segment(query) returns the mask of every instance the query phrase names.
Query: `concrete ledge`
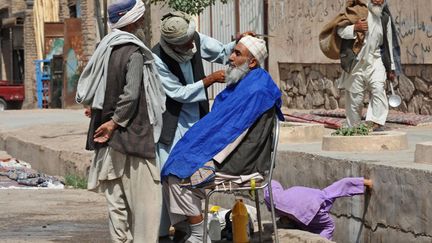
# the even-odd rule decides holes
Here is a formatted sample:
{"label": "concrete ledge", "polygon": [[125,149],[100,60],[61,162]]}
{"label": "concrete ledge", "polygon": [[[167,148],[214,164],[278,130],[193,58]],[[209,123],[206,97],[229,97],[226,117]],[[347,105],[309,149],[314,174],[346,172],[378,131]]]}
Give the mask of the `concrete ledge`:
{"label": "concrete ledge", "polygon": [[23,161],[30,163],[34,169],[46,174],[64,176],[67,174],[75,174],[86,177],[88,168],[93,157],[93,153],[84,149],[85,144],[86,124],[63,124],[46,129],[46,125],[16,130],[9,132],[0,133],[0,149],[5,151],[12,156]]}
{"label": "concrete ledge", "polygon": [[432,141],[428,142],[420,143],[416,144],[415,157],[415,163],[421,163],[432,164]]}
{"label": "concrete ledge", "polygon": [[355,152],[372,151],[403,150],[408,149],[408,142],[407,137],[405,132],[386,131],[384,132],[375,132],[367,136],[337,136],[327,135],[323,137],[322,146],[322,150],[327,151],[336,151]]}
{"label": "concrete ledge", "polygon": [[344,177],[357,177],[362,176],[372,179],[374,184],[371,194],[337,199],[331,211],[335,220],[336,229],[333,240],[337,242],[361,242],[365,243],[386,242],[398,243],[415,242],[428,243],[432,242],[432,166],[411,163],[395,164],[391,161],[386,162],[356,161],[345,159],[339,159],[309,153],[286,151],[280,151],[278,155],[274,179],[280,181],[284,188],[295,186],[303,186],[321,189]]}
{"label": "concrete ledge", "polygon": [[279,139],[279,143],[283,144],[296,143],[302,143],[316,141],[321,140],[324,135],[324,126],[319,124],[298,123],[294,122],[281,122],[280,132]]}
{"label": "concrete ledge", "polygon": [[281,242],[298,243],[334,243],[334,241],[331,241],[316,234],[310,233],[306,231],[296,230],[278,229],[279,238]]}

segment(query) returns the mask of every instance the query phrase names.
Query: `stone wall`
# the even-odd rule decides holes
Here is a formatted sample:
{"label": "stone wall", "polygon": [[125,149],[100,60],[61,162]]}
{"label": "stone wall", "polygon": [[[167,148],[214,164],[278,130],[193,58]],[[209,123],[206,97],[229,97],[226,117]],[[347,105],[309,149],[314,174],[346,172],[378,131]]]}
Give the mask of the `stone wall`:
{"label": "stone wall", "polygon": [[[326,110],[341,108],[345,108],[345,90],[339,90],[337,87],[337,81],[340,76],[342,71],[339,64],[293,64],[279,63],[280,83],[280,87],[283,93],[283,105],[289,108],[300,109],[328,109]],[[395,109],[400,111],[425,115],[432,115],[432,65],[413,65],[403,65],[404,73],[394,84],[395,93],[401,96],[403,101],[400,107]],[[366,94],[364,103],[367,108],[368,100],[368,95]],[[389,95],[390,93],[390,88],[386,87]]]}

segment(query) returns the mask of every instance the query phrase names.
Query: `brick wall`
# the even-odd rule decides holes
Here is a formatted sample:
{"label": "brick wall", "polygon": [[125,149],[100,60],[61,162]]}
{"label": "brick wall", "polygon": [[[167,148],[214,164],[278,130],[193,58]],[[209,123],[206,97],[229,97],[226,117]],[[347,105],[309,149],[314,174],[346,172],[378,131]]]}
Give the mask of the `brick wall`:
{"label": "brick wall", "polygon": [[24,32],[24,42],[25,68],[24,75],[25,95],[26,97],[22,108],[36,108],[37,105],[35,81],[36,80],[35,71],[35,67],[33,61],[37,59],[36,47],[35,42],[35,36],[33,24],[33,10],[29,9],[25,11]]}
{"label": "brick wall", "polygon": [[27,6],[25,0],[11,0],[9,1],[14,3],[12,4],[11,5],[11,14],[15,14],[15,13],[24,11],[25,10]]}
{"label": "brick wall", "polygon": [[89,60],[94,51],[96,46],[97,41],[97,32],[98,30],[94,12],[95,10],[95,5],[94,0],[82,0],[81,3],[81,14],[82,24],[83,44],[84,54],[87,60]]}
{"label": "brick wall", "polygon": [[9,8],[10,4],[10,2],[13,0],[0,0],[0,9]]}
{"label": "brick wall", "polygon": [[60,0],[60,4],[58,5],[60,5],[59,16],[60,14],[59,18],[61,22],[64,21],[65,18],[69,18],[68,0]]}

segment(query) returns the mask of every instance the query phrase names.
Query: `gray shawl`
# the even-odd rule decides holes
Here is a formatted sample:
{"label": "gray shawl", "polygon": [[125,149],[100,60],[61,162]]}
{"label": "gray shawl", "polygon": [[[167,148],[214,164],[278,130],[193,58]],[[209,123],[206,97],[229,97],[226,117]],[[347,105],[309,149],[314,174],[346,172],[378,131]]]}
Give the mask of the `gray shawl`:
{"label": "gray shawl", "polygon": [[135,44],[141,48],[145,61],[143,69],[143,82],[147,104],[147,108],[150,122],[153,127],[155,144],[159,139],[162,127],[162,114],[165,110],[165,94],[159,76],[156,72],[155,61],[150,50],[133,34],[119,30],[113,30],[113,32],[107,35],[100,43],[82,73],[78,82],[76,97],[76,102],[85,105],[89,105],[95,109],[102,109],[103,105],[107,79],[106,72],[113,47],[119,45],[130,43]]}

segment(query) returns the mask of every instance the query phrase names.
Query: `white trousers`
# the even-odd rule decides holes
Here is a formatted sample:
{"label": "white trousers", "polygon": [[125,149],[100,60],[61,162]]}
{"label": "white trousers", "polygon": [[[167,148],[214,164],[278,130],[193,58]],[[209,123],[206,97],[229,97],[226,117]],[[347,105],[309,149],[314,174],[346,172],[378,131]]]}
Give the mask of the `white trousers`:
{"label": "white trousers", "polygon": [[353,70],[353,74],[350,76],[352,83],[350,89],[347,89],[345,109],[346,109],[347,125],[350,127],[357,125],[361,122],[364,96],[368,86],[371,91],[369,103],[366,116],[366,121],[370,121],[381,125],[385,124],[389,110],[387,96],[384,87],[386,80],[386,71],[380,59],[377,59],[373,66],[370,65],[358,68],[357,70]]}
{"label": "white trousers", "polygon": [[162,200],[161,185],[159,175],[154,175],[154,171],[158,171],[154,160],[148,160],[132,156],[124,155],[126,160],[123,173],[121,177],[115,179],[99,181],[100,185],[100,189],[105,195],[108,204],[109,220],[109,228],[112,242],[158,243],[159,234],[160,212],[162,204]]}
{"label": "white trousers", "polygon": [[177,177],[173,176],[169,176],[166,180],[163,181],[163,189],[165,202],[167,206],[169,212],[168,212],[171,223],[174,225],[178,223],[187,219],[187,216],[196,216],[201,215],[202,211],[202,205],[201,200],[205,198],[205,193],[204,189],[188,189],[180,186],[180,181]]}

